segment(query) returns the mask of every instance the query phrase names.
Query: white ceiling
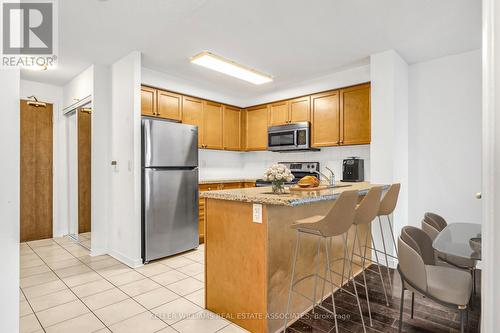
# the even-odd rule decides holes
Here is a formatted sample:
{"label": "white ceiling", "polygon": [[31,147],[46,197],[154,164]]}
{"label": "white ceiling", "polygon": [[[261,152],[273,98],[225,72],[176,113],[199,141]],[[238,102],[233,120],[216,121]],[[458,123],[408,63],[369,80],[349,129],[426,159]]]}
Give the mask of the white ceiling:
{"label": "white ceiling", "polygon": [[[46,72],[23,71],[21,78],[60,85],[64,84],[92,63],[110,64],[131,51],[138,50],[143,54],[143,66],[191,81],[195,84],[240,98],[247,98],[266,93],[350,67],[368,63],[369,55],[394,48],[409,64],[480,48],[481,44],[481,4],[476,0],[217,0],[59,0],[59,64],[57,68]],[[204,49],[275,76],[274,82],[257,86],[190,64],[188,58]]]}

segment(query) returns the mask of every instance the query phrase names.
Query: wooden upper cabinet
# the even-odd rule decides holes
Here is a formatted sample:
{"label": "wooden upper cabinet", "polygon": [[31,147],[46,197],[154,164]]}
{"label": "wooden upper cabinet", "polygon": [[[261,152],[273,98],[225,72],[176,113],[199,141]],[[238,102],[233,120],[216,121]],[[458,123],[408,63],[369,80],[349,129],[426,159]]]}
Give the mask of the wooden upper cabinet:
{"label": "wooden upper cabinet", "polygon": [[273,126],[286,124],[289,123],[289,105],[288,101],[280,101],[282,102],[273,103],[269,105],[269,126]]}
{"label": "wooden upper cabinet", "polygon": [[299,122],[310,121],[310,96],[306,96],[304,97],[296,98],[289,101],[289,118],[290,122],[294,123],[295,122]]}
{"label": "wooden upper cabinet", "polygon": [[153,88],[142,86],[141,89],[141,114],[147,116],[155,116],[156,114],[157,100],[157,90]]}
{"label": "wooden upper cabinet", "polygon": [[230,106],[224,106],[223,115],[223,146],[225,150],[240,150],[242,146],[241,145],[241,110]]}
{"label": "wooden upper cabinet", "polygon": [[337,90],[311,96],[311,115],[312,113],[311,144],[313,147],[332,146],[339,145],[340,141],[340,104],[339,91]]}
{"label": "wooden upper cabinet", "polygon": [[203,137],[202,148],[223,149],[223,108],[222,104],[209,101],[203,101]]}
{"label": "wooden upper cabinet", "polygon": [[198,146],[202,148],[204,130],[203,125],[203,100],[187,96],[183,96],[182,105],[182,123],[184,123],[193,125],[198,126]]}
{"label": "wooden upper cabinet", "polygon": [[178,120],[180,121],[182,117],[182,96],[177,94],[165,91],[159,90],[157,92],[157,108],[156,115],[162,118],[169,119]]}
{"label": "wooden upper cabinet", "polygon": [[247,109],[246,114],[246,150],[267,150],[267,130],[268,124],[267,120],[268,112],[268,107],[269,106],[265,105]]}
{"label": "wooden upper cabinet", "polygon": [[341,115],[343,119],[341,130],[340,143],[345,145],[354,144],[369,144],[371,140],[370,107],[370,83],[339,90],[340,92],[340,101]]}

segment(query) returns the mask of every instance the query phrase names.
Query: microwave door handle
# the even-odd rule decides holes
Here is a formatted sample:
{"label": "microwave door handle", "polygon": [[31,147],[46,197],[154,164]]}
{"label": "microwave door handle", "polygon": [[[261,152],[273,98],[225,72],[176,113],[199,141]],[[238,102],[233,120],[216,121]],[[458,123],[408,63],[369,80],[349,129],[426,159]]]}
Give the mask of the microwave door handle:
{"label": "microwave door handle", "polygon": [[292,132],[294,133],[294,143],[295,147],[298,147],[298,138],[297,131]]}

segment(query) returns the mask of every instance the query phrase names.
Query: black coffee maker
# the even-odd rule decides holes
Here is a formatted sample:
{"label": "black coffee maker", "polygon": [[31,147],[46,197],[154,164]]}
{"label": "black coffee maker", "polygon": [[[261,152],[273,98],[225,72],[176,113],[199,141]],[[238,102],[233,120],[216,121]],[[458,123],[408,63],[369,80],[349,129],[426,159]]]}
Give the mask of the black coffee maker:
{"label": "black coffee maker", "polygon": [[360,182],[364,181],[364,160],[356,157],[351,157],[343,160],[343,177],[342,182]]}

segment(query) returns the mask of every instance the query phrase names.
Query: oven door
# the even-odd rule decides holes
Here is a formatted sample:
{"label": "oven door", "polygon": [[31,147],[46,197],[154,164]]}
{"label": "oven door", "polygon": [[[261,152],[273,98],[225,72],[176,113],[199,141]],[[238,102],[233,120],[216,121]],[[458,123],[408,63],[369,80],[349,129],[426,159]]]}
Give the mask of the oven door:
{"label": "oven door", "polygon": [[268,149],[272,151],[290,150],[297,149],[297,130],[285,130],[284,131],[268,132]]}

